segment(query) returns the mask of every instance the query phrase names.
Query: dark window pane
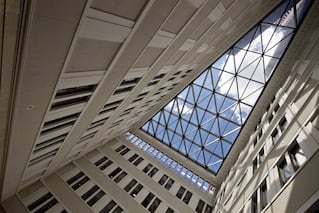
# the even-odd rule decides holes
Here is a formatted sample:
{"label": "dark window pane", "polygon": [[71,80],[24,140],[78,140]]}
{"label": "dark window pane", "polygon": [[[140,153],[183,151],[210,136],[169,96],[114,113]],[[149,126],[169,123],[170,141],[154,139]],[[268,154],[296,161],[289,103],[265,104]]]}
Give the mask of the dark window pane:
{"label": "dark window pane", "polygon": [[124,171],[114,179],[114,182],[118,183],[119,182],[128,174]]}
{"label": "dark window pane", "polygon": [[130,194],[133,198],[134,197],[140,192],[143,187],[141,184],[138,184]]}
{"label": "dark window pane", "polygon": [[77,180],[83,176],[84,176],[84,173],[82,172],[80,172],[68,180],[67,181],[67,182],[70,186],[72,184]]}
{"label": "dark window pane", "polygon": [[202,213],[203,209],[205,204],[203,200],[200,199],[197,205],[196,210],[197,213]]}
{"label": "dark window pane", "polygon": [[139,155],[135,154],[128,159],[129,162],[133,162],[138,156]]}
{"label": "dark window pane", "polygon": [[168,208],[166,211],[166,213],[174,213],[174,210],[169,207]]}
{"label": "dark window pane", "polygon": [[151,201],[154,197],[154,194],[150,193],[149,193],[144,200],[143,200],[141,204],[142,204],[142,206],[146,208]]}
{"label": "dark window pane", "polygon": [[122,156],[129,152],[130,150],[131,149],[127,148],[125,149],[119,153],[121,154],[119,155],[123,155]]}
{"label": "dark window pane", "polygon": [[56,199],[55,198],[53,199],[47,203],[39,209],[33,213],[44,213],[56,204],[58,203]]}
{"label": "dark window pane", "polygon": [[144,159],[141,157],[139,157],[133,164],[136,166],[138,166]]}
{"label": "dark window pane", "polygon": [[99,191],[95,196],[90,199],[87,203],[90,207],[94,205],[97,201],[101,199],[105,194],[103,191]]}
{"label": "dark window pane", "polygon": [[121,213],[123,210],[121,207],[117,206],[113,212],[111,213]]}
{"label": "dark window pane", "polygon": [[104,170],[105,169],[113,163],[111,160],[108,160],[107,162],[103,164],[100,168],[100,170]]}
{"label": "dark window pane", "polygon": [[122,145],[114,150],[117,152],[118,152],[125,148],[125,145]]}
{"label": "dark window pane", "polygon": [[126,192],[130,191],[137,182],[134,178],[133,180],[129,181],[131,182],[127,184],[124,188],[124,189]]}
{"label": "dark window pane", "polygon": [[169,179],[167,183],[166,183],[164,187],[168,190],[169,190],[174,183],[175,181],[173,179]]}
{"label": "dark window pane", "polygon": [[95,166],[98,166],[108,159],[107,157],[104,157],[102,158],[96,162],[95,161]]}
{"label": "dark window pane", "polygon": [[186,189],[182,186],[181,186],[176,195],[177,198],[181,199]]}
{"label": "dark window pane", "polygon": [[153,177],[158,171],[158,169],[157,168],[153,168],[151,171],[151,172],[148,173],[148,176]]}
{"label": "dark window pane", "polygon": [[95,185],[96,186],[94,186],[88,191],[81,196],[82,199],[85,200],[87,199],[96,192],[99,188],[99,187]]}
{"label": "dark window pane", "polygon": [[101,213],[107,213],[112,209],[113,209],[116,204],[112,199],[100,212]]}
{"label": "dark window pane", "polygon": [[46,201],[52,197],[52,194],[49,192],[47,193],[35,201],[29,205],[27,206],[30,211],[31,211]]}
{"label": "dark window pane", "polygon": [[183,202],[187,204],[188,204],[192,196],[192,193],[188,191],[187,190],[185,197],[184,195]]}
{"label": "dark window pane", "polygon": [[143,170],[144,173],[146,173],[152,168],[152,164],[149,163]]}
{"label": "dark window pane", "polygon": [[148,209],[150,211],[148,212],[154,213],[158,207],[160,205],[161,201],[160,199],[156,198]]}
{"label": "dark window pane", "polygon": [[84,177],[72,186],[73,189],[76,190],[88,181],[90,179],[86,176]]}
{"label": "dark window pane", "polygon": [[205,212],[206,213],[211,213],[213,209],[212,210],[212,206],[208,205],[206,205]]}
{"label": "dark window pane", "polygon": [[157,182],[161,185],[163,185],[168,178],[168,176],[167,175],[163,175],[162,178]]}
{"label": "dark window pane", "polygon": [[111,178],[112,178],[117,175],[120,171],[121,171],[123,170],[119,167],[116,168],[116,169],[111,172],[108,176]]}

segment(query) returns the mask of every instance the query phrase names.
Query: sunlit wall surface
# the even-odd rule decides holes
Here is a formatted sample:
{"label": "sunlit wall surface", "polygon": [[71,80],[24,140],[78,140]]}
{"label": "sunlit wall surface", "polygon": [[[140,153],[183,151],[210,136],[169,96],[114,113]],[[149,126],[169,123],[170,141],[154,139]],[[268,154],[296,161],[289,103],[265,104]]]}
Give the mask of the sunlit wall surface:
{"label": "sunlit wall surface", "polygon": [[246,120],[275,69],[297,29],[311,1],[303,0],[299,1],[285,0],[265,18],[239,40],[233,47],[226,51],[223,55],[201,74],[162,109],[140,128],[173,149],[215,174],[216,175]]}

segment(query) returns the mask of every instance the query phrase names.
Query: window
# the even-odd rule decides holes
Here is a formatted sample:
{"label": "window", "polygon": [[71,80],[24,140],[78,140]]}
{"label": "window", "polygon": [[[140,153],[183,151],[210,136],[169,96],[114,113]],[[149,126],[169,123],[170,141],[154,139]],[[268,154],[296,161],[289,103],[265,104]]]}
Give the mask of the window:
{"label": "window", "polygon": [[253,161],[253,175],[257,169],[258,165],[257,160],[257,156]]}
{"label": "window", "polygon": [[251,200],[251,205],[252,213],[257,213],[258,208],[257,207],[257,192],[255,192],[252,197]]}
{"label": "window", "polygon": [[98,166],[108,159],[107,157],[102,157],[101,159],[94,163],[96,167],[97,166]]}
{"label": "window", "polygon": [[127,174],[125,171],[121,171],[123,172],[115,178],[114,181],[116,183],[120,182]]}
{"label": "window", "polygon": [[280,136],[277,129],[274,129],[271,135],[273,143],[276,143],[278,140]]}
{"label": "window", "polygon": [[105,195],[105,191],[104,193],[102,190],[98,192],[95,196],[90,199],[87,203],[90,207],[92,206]]}
{"label": "window", "polygon": [[112,200],[99,212],[102,213],[107,213],[111,211],[116,205],[116,203]]}
{"label": "window", "polygon": [[133,164],[133,165],[138,166],[144,159],[141,157],[139,157]]}
{"label": "window", "polygon": [[294,141],[291,147],[288,151],[290,157],[294,168],[296,170],[300,168],[306,160],[306,156],[304,154],[302,150],[297,142],[298,141]]}
{"label": "window", "polygon": [[183,199],[183,202],[187,204],[188,204],[192,196],[192,193],[189,191],[187,191]]}
{"label": "window", "polygon": [[182,185],[176,194],[176,197],[180,199],[181,199],[186,189],[185,189]]}
{"label": "window", "polygon": [[284,158],[280,160],[277,166],[278,166],[279,173],[281,184],[284,185],[289,179],[292,175],[292,173],[289,167],[285,158]]}
{"label": "window", "polygon": [[171,208],[169,206],[165,213],[174,213],[174,210]]}
{"label": "window", "polygon": [[49,192],[47,193],[35,201],[26,207],[31,211],[34,209],[39,206],[46,201],[52,198],[54,196]]}
{"label": "window", "polygon": [[118,152],[125,148],[125,145],[122,145],[120,146],[114,150],[117,152]]}
{"label": "window", "polygon": [[158,207],[160,205],[161,201],[159,198],[155,198],[155,199],[151,205],[148,209],[149,212],[154,213]]}
{"label": "window", "polygon": [[128,159],[129,162],[133,162],[138,156],[139,155],[135,154]]}
{"label": "window", "polygon": [[130,181],[124,188],[125,191],[128,192],[132,189],[137,182],[135,179],[134,179]]}
{"label": "window", "polygon": [[168,176],[167,175],[163,175],[162,178],[157,182],[161,185],[163,185],[166,181],[168,178]]}
{"label": "window", "polygon": [[260,152],[259,150],[259,155],[260,165],[264,160],[265,156],[264,152],[264,148],[261,148]]}
{"label": "window", "polygon": [[73,189],[76,190],[88,181],[90,179],[86,176],[84,177],[72,186]]}
{"label": "window", "polygon": [[81,196],[82,199],[85,200],[87,199],[96,192],[99,188],[99,187],[95,185],[96,186],[94,186],[88,191]]}
{"label": "window", "polygon": [[175,181],[173,179],[169,179],[165,185],[165,187],[164,185],[165,189],[169,190],[171,188]]}
{"label": "window", "polygon": [[152,168],[152,164],[149,163],[143,170],[144,173],[146,173]]}
{"label": "window", "polygon": [[149,193],[146,198],[141,202],[143,203],[141,203],[143,207],[147,208],[148,205],[154,197],[154,194],[153,193]]}
{"label": "window", "polygon": [[121,207],[117,206],[116,209],[111,213],[121,213],[123,210]]}
{"label": "window", "polygon": [[100,168],[100,170],[104,170],[105,169],[113,163],[111,160],[108,160],[107,162],[103,164]]}
{"label": "window", "polygon": [[121,153],[120,151],[120,155],[122,155],[122,156],[129,152],[130,150],[131,149],[128,148],[124,149]]}
{"label": "window", "polygon": [[67,181],[67,182],[70,186],[72,184],[77,180],[83,176],[84,176],[84,173],[83,172],[79,172],[79,173],[72,177],[68,180]]}
{"label": "window", "polygon": [[213,209],[212,206],[208,205],[206,205],[205,212],[203,213],[211,213]]}
{"label": "window", "polygon": [[117,175],[120,171],[121,171],[123,170],[119,167],[116,168],[116,169],[111,172],[108,176],[111,178],[112,178]]}
{"label": "window", "polygon": [[197,213],[202,213],[205,203],[204,201],[200,199],[197,205],[196,210]]}
{"label": "window", "polygon": [[148,173],[148,176],[153,177],[158,171],[158,169],[157,168],[153,168],[151,171],[151,172]]}
{"label": "window", "polygon": [[270,201],[269,196],[269,191],[266,180],[264,180],[261,185],[260,188],[261,205],[261,209],[263,209],[269,202]]}
{"label": "window", "polygon": [[134,197],[140,192],[143,187],[141,184],[138,184],[130,194],[133,198]]}

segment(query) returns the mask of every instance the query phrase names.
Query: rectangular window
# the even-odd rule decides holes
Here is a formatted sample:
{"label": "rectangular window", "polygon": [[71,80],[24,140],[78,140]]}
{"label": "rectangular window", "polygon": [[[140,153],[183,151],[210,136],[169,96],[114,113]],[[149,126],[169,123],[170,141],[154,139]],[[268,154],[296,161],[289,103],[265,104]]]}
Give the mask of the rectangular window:
{"label": "rectangular window", "polygon": [[197,205],[196,210],[197,213],[202,213],[203,209],[205,204],[203,200],[200,199]]}
{"label": "rectangular window", "polygon": [[117,175],[120,171],[121,171],[123,170],[119,167],[116,168],[116,169],[111,172],[108,176],[111,178],[112,178]]}
{"label": "rectangular window", "polygon": [[252,213],[257,213],[257,192],[255,192],[252,197],[251,200],[251,205]]}
{"label": "rectangular window", "polygon": [[92,206],[98,201],[105,195],[105,191],[104,193],[102,190],[98,192],[95,196],[90,199],[87,203],[90,207]]}
{"label": "rectangular window", "polygon": [[114,181],[115,183],[119,183],[127,174],[125,171],[121,171],[123,172],[115,178]]}
{"label": "rectangular window", "polygon": [[90,179],[86,176],[80,180],[71,187],[75,190],[76,190],[88,181]]}
{"label": "rectangular window", "polygon": [[116,205],[116,203],[112,200],[98,213],[107,213],[111,211]]}
{"label": "rectangular window", "polygon": [[259,155],[260,165],[264,160],[265,156],[264,152],[264,148],[261,148],[260,152],[259,150]]}
{"label": "rectangular window", "polygon": [[121,207],[117,206],[113,212],[111,213],[121,213],[123,210]]}
{"label": "rectangular window", "polygon": [[171,208],[169,206],[165,213],[174,213],[174,210]]}
{"label": "rectangular window", "polygon": [[125,149],[119,153],[121,154],[119,155],[123,155],[122,156],[129,152],[130,150],[131,149],[127,148]]}
{"label": "rectangular window", "polygon": [[288,124],[288,123],[285,117],[284,117],[280,120],[279,125],[279,127],[282,133],[284,130],[285,130]]}
{"label": "rectangular window", "polygon": [[143,170],[144,173],[146,173],[152,168],[152,164],[149,163]]}
{"label": "rectangular window", "polygon": [[206,205],[205,212],[203,213],[211,213],[213,209],[212,206],[208,205]]}
{"label": "rectangular window", "polygon": [[292,175],[292,173],[289,168],[289,166],[288,166],[285,158],[284,158],[278,163],[277,167],[278,166],[279,173],[281,184],[283,185],[289,180]]}
{"label": "rectangular window", "polygon": [[143,203],[141,203],[143,207],[147,208],[147,207],[151,201],[154,197],[154,194],[153,193],[149,193],[146,197],[142,202]]}
{"label": "rectangular window", "polygon": [[159,170],[155,167],[151,170],[152,171],[148,173],[148,176],[153,177],[158,171]]}
{"label": "rectangular window", "polygon": [[106,157],[104,157],[102,158],[93,164],[95,164],[95,166],[98,166],[104,162],[109,158]]}
{"label": "rectangular window", "polygon": [[52,197],[54,196],[49,192],[47,193],[35,201],[26,207],[31,211],[43,203],[48,200]]}
{"label": "rectangular window", "polygon": [[269,202],[269,196],[268,189],[267,185],[266,180],[264,180],[260,187],[261,204],[261,209],[263,209]]}
{"label": "rectangular window", "polygon": [[133,164],[133,165],[138,166],[144,159],[141,157],[139,157]]}
{"label": "rectangular window", "polygon": [[278,140],[280,136],[280,135],[277,129],[275,128],[272,133],[271,135],[273,143],[276,143]]}
{"label": "rectangular window", "polygon": [[257,163],[257,159],[256,157],[253,161],[253,175],[257,169],[258,164]]}
{"label": "rectangular window", "polygon": [[182,185],[176,194],[176,197],[180,199],[181,199],[186,189],[185,189]]}
{"label": "rectangular window", "polygon": [[138,156],[139,155],[135,154],[128,159],[129,162],[133,162]]}
{"label": "rectangular window", "polygon": [[120,152],[121,150],[125,148],[125,145],[122,145],[115,149],[116,152]]}
{"label": "rectangular window", "polygon": [[131,182],[127,184],[124,188],[125,191],[128,192],[132,189],[137,182],[134,178],[133,180],[129,181]]}
{"label": "rectangular window", "polygon": [[39,213],[46,212],[51,208],[58,203],[58,202],[55,198],[51,200],[40,208],[33,212],[35,213]]}
{"label": "rectangular window", "polygon": [[161,201],[159,198],[155,198],[155,199],[151,205],[148,209],[149,212],[154,213],[158,207],[160,205]]}
{"label": "rectangular window", "polygon": [[192,193],[188,191],[187,191],[183,199],[183,202],[187,204],[188,204],[192,196]]}
{"label": "rectangular window", "polygon": [[166,181],[168,178],[168,176],[167,175],[163,175],[162,178],[157,182],[161,185],[163,185]]}
{"label": "rectangular window", "polygon": [[173,179],[169,179],[167,183],[166,183],[164,187],[166,188],[164,189],[170,190],[170,189],[174,183],[175,181]]}
{"label": "rectangular window", "polygon": [[137,194],[142,190],[143,186],[140,184],[138,184],[130,194],[132,197],[136,197]]}
{"label": "rectangular window", "polygon": [[100,168],[100,170],[104,170],[105,169],[113,163],[111,160],[108,160],[107,162],[103,164]]}
{"label": "rectangular window", "polygon": [[294,141],[292,146],[291,147],[288,151],[290,157],[294,168],[296,170],[300,168],[306,160],[306,157],[303,152],[299,145],[296,141]]}
{"label": "rectangular window", "polygon": [[94,186],[88,191],[81,196],[82,199],[85,200],[87,199],[96,192],[99,188],[99,187],[95,185],[96,186]]}
{"label": "rectangular window", "polygon": [[79,172],[79,173],[67,180],[67,182],[70,186],[72,184],[77,180],[83,176],[84,176],[84,173],[83,172]]}

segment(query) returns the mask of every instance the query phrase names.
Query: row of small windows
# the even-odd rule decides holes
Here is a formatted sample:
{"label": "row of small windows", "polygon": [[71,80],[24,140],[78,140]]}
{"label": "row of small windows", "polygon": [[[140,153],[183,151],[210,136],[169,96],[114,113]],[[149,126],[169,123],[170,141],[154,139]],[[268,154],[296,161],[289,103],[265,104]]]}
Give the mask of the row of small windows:
{"label": "row of small windows", "polygon": [[[151,213],[155,212],[158,207],[162,201],[150,192],[145,198],[142,202],[141,205],[147,209]],[[133,197],[134,198],[140,193],[143,188],[143,185],[133,178],[132,178],[126,186],[124,186],[123,190],[129,193],[129,195]],[[123,171],[121,167],[116,167],[114,170],[108,173],[108,177],[112,179],[117,184],[121,181],[128,175],[127,172]],[[107,161],[109,159],[105,156],[100,159],[94,163],[97,166],[101,165],[102,163]],[[141,162],[140,158],[135,157],[133,158],[137,160],[136,161],[132,160],[128,160],[131,162],[135,161],[134,162],[133,164],[137,161],[136,166]],[[127,149],[125,149],[121,152],[125,151],[126,153]],[[152,199],[153,201],[152,203],[151,204]],[[154,201],[153,199],[155,197]]]}
{"label": "row of small windows", "polygon": [[[106,195],[106,193],[96,185],[94,184],[90,184],[94,186],[92,186],[87,190],[80,196],[82,200],[86,202],[89,207],[91,207],[94,205]],[[72,177],[66,181],[68,185],[70,185],[73,190],[78,191],[83,186],[91,180],[82,172],[79,172]],[[111,200],[98,212],[102,213],[106,213],[111,211],[111,209],[113,213],[119,213],[123,212],[123,208],[118,205],[117,205],[115,201]]]}
{"label": "row of small windows", "polygon": [[[175,196],[179,199],[181,199],[184,203],[188,205],[190,200],[193,195],[194,194],[190,191],[186,190],[185,186],[180,186],[180,187]],[[169,191],[171,189],[175,182],[175,180],[171,178],[167,175],[163,174],[161,178],[158,180],[158,184],[164,187],[165,189]],[[158,171],[158,168],[154,167],[151,163],[148,163],[142,170],[143,172],[152,178]],[[200,199],[197,206],[196,211],[197,212],[201,213],[203,210],[205,205],[206,205],[205,212],[205,213],[209,213],[212,212],[212,206],[209,205]],[[133,161],[133,165],[138,166],[144,159],[137,154],[135,153],[130,157],[129,156],[128,161],[132,163]],[[116,148],[115,149],[116,152],[123,156],[129,153],[130,149],[124,145],[122,144]]]}
{"label": "row of small windows", "polygon": [[132,144],[133,144],[159,162],[166,167],[178,174],[185,180],[190,183],[195,185],[196,187],[204,192],[214,193],[213,192],[215,188],[215,187],[208,182],[191,171],[181,164],[175,161],[165,154],[161,152],[147,143],[136,136],[130,133],[126,134],[128,140],[130,140]]}
{"label": "row of small windows", "polygon": [[[32,212],[35,213],[42,213],[46,212],[51,209],[51,208],[57,204],[58,204],[58,202],[53,196],[50,192],[47,192],[47,193],[43,195],[27,206],[27,209]],[[61,212],[61,213],[65,213],[67,212],[64,208]]]}

